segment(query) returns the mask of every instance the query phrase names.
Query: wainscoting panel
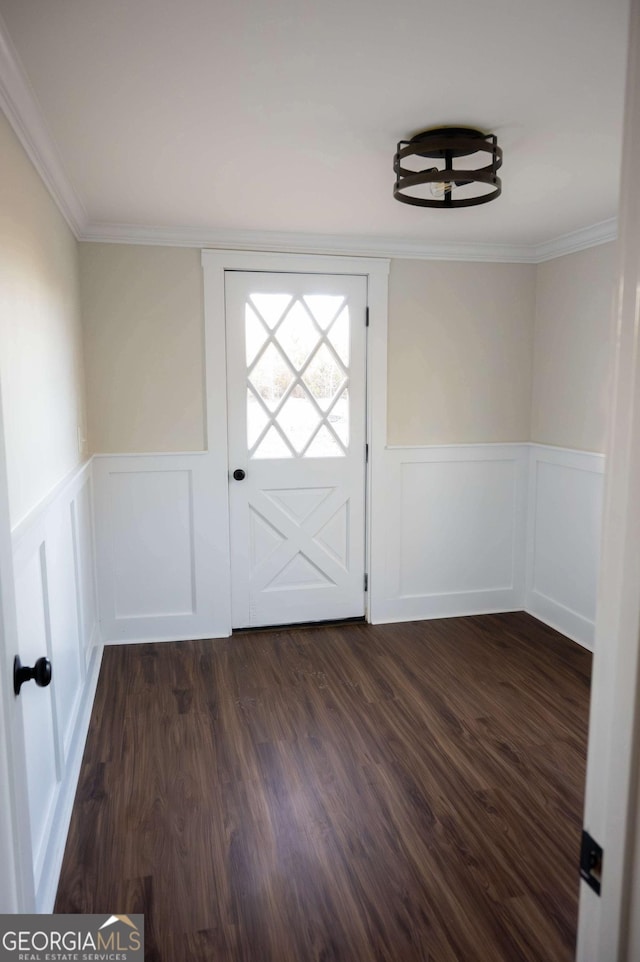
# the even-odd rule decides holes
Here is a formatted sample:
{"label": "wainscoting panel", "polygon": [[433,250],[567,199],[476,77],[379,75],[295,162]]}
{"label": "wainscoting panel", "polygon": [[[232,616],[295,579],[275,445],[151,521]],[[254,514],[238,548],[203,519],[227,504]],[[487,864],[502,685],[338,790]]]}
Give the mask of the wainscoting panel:
{"label": "wainscoting panel", "polygon": [[527,548],[527,569],[526,610],[586,647],[593,648],[603,491],[604,456],[534,444],[530,446],[530,473]]}
{"label": "wainscoting panel", "polygon": [[384,469],[376,472],[378,502],[372,505],[370,617],[375,623],[522,609],[524,601],[524,551],[526,529],[527,445],[462,445],[413,448],[387,448],[384,453]]}
{"label": "wainscoting panel", "polygon": [[[385,448],[372,464],[368,617],[376,623],[525,609],[588,647],[592,642],[599,550],[599,539],[604,457],[526,443]],[[102,635],[104,642],[131,642],[229,636],[230,630],[228,532],[220,519],[226,514],[227,480],[208,453],[167,455],[97,456],[93,458],[97,563]],[[91,592],[83,602],[91,611]]]}
{"label": "wainscoting panel", "polygon": [[48,912],[52,909],[101,656],[96,600],[91,505],[91,469],[88,463],[59,485],[12,533],[17,617],[21,661],[30,666],[45,655],[52,663],[52,683],[42,690],[32,682],[25,683],[19,696],[24,724],[34,879],[38,911]]}
{"label": "wainscoting panel", "polygon": [[[139,618],[148,616],[193,615],[195,610],[193,556],[194,539],[191,471],[176,471],[125,473],[116,471],[111,474],[111,514],[110,523],[114,568],[114,607],[116,619]],[[139,571],[145,571],[147,576],[140,580]]]}
{"label": "wainscoting panel", "polygon": [[[215,522],[220,510],[216,495],[221,488],[209,454],[121,455],[97,456],[93,459],[96,507],[96,544],[102,635],[105,643],[172,640],[227,636],[230,632],[228,573],[221,571],[220,559],[228,557],[228,532]],[[224,494],[228,488],[224,477]]]}
{"label": "wainscoting panel", "polygon": [[80,633],[85,645],[85,665],[88,664],[93,647],[97,643],[99,631],[98,609],[96,585],[93,503],[92,484],[84,484],[71,506],[71,519],[74,542],[74,560],[77,582],[80,587],[78,595],[78,622],[81,627]]}

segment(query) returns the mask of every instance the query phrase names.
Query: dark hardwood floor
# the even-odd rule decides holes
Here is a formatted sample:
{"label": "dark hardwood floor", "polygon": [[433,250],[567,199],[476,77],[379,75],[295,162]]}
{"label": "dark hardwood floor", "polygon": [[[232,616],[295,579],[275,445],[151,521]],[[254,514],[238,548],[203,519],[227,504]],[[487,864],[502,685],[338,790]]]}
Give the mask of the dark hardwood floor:
{"label": "dark hardwood floor", "polygon": [[228,640],[110,647],[105,652],[56,903],[56,912],[145,913],[147,959],[168,962],[556,962],[573,959],[577,912],[579,843],[583,795],[591,655],[523,613],[382,626],[351,625],[241,633]]}

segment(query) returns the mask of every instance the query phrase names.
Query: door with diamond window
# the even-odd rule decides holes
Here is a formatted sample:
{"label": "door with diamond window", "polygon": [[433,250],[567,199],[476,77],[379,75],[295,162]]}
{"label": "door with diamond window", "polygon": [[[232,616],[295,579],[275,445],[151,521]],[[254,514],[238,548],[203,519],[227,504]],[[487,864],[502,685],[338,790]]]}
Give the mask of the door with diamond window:
{"label": "door with diamond window", "polygon": [[233,627],[274,625],[362,616],[364,612],[365,516],[365,349],[366,278],[361,276],[229,271],[225,273],[229,423],[230,515]]}

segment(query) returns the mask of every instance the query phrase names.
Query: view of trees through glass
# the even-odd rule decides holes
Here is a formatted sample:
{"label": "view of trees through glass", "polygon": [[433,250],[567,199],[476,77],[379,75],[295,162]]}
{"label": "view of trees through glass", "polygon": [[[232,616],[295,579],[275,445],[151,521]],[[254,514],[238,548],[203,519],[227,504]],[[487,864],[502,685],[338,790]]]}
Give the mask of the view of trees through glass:
{"label": "view of trees through glass", "polygon": [[331,457],[344,456],[348,443],[349,398],[348,393],[349,331],[349,311],[342,298],[329,295],[308,295],[302,301],[283,294],[253,294],[245,309],[246,354],[248,369],[247,414],[248,443],[252,458],[303,457]]}

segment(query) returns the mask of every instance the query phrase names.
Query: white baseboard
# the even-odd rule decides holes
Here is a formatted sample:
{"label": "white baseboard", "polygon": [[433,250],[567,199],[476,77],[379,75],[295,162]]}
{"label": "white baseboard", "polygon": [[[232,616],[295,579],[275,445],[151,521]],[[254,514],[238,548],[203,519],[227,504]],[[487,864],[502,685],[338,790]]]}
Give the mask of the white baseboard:
{"label": "white baseboard", "polygon": [[101,645],[102,644],[100,624],[97,620],[93,627],[89,642],[89,661],[93,654],[93,648]]}
{"label": "white baseboard", "polygon": [[509,590],[490,592],[467,592],[448,595],[420,596],[390,600],[378,607],[374,624],[383,624],[500,613],[511,611],[522,610],[522,604],[513,601],[513,592]]}
{"label": "white baseboard", "polygon": [[201,633],[196,631],[180,635],[159,633],[147,636],[142,635],[138,636],[133,639],[113,638],[106,638],[104,642],[104,646],[115,646],[135,644],[146,644],[204,640],[225,637],[229,637],[230,633],[226,635],[208,633]]}
{"label": "white baseboard", "polygon": [[531,591],[527,596],[526,611],[530,614],[557,631],[589,650],[593,652],[594,638],[594,622],[558,602],[535,591]]}

